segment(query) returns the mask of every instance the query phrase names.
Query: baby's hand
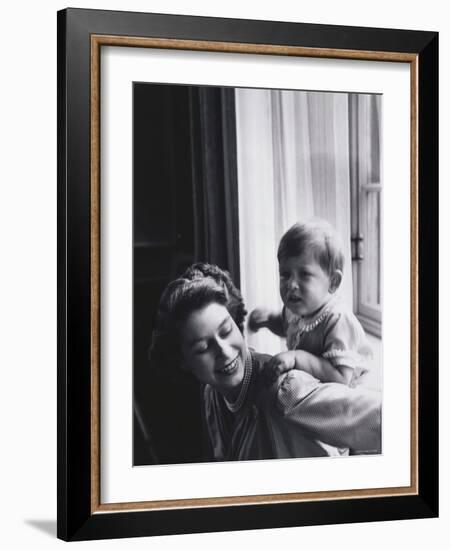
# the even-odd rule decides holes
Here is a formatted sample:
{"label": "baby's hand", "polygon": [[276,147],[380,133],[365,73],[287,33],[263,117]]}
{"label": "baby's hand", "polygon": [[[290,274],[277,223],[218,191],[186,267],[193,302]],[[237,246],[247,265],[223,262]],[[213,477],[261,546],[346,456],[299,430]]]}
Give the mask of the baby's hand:
{"label": "baby's hand", "polygon": [[265,308],[255,308],[250,314],[248,322],[248,326],[249,330],[253,332],[257,332],[260,328],[267,327],[270,317],[272,313],[269,309]]}
{"label": "baby's hand", "polygon": [[287,351],[278,354],[272,357],[264,366],[263,377],[264,381],[267,385],[271,385],[280,375],[295,368],[296,364],[295,356],[295,352],[291,351]]}

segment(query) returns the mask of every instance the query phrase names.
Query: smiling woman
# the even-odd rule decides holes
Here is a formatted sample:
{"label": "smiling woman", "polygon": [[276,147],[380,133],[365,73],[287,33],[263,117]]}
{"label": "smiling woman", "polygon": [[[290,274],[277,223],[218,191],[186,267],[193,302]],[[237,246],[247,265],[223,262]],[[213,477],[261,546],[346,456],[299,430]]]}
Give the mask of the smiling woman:
{"label": "smiling woman", "polygon": [[182,277],[170,283],[162,293],[153,333],[152,360],[163,367],[177,364],[203,384],[203,415],[210,452],[204,459],[231,460],[332,456],[348,455],[347,451],[377,454],[381,448],[381,395],[361,388],[350,388],[342,384],[321,384],[316,378],[302,371],[293,370],[280,376],[273,382],[267,383],[264,373],[265,364],[271,357],[248,349],[241,331],[245,313],[242,298],[226,272],[208,264],[196,264],[187,270]]}
{"label": "smiling woman", "polygon": [[216,302],[212,302],[204,307],[193,311],[181,325],[181,347],[185,368],[193,374],[202,383],[208,384],[230,400],[236,399],[244,376],[245,348],[242,336],[233,320],[224,306]]}

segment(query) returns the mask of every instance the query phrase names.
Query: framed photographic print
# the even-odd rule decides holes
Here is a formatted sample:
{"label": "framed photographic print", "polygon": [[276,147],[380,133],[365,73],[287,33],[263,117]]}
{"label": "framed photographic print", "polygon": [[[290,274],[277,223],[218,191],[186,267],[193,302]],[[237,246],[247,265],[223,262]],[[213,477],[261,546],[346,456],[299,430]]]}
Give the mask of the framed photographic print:
{"label": "framed photographic print", "polygon": [[438,37],[434,32],[364,28],[74,9],[58,12],[58,537],[75,540],[431,517],[438,515],[437,231]]}

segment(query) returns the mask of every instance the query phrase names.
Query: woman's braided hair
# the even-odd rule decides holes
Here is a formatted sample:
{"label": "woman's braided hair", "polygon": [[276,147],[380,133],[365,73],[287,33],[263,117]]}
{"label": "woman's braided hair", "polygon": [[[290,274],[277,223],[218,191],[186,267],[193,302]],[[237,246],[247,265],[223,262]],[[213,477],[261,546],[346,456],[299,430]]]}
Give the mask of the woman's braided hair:
{"label": "woman's braided hair", "polygon": [[226,307],[234,321],[242,333],[244,329],[244,323],[247,312],[240,290],[236,287],[231,278],[229,272],[223,270],[216,265],[200,262],[194,264],[187,269],[182,276],[190,280],[195,280],[208,277],[212,279],[221,286],[226,291],[227,299]]}
{"label": "woman's braided hair", "polygon": [[162,366],[166,369],[173,365],[178,366],[180,361],[180,346],[179,329],[182,322],[194,311],[214,302],[225,306],[239,329],[243,333],[245,317],[247,313],[241,293],[234,284],[228,272],[215,265],[204,263],[196,263],[191,266],[177,279],[168,284],[161,296],[155,320],[150,349],[150,357],[152,364]]}

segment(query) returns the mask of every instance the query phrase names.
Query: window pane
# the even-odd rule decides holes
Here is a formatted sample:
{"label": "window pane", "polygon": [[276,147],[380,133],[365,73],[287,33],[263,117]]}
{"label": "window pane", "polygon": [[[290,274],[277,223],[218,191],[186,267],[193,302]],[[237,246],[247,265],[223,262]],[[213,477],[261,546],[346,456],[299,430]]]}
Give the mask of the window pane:
{"label": "window pane", "polygon": [[369,178],[368,183],[380,182],[380,106],[381,96],[371,95],[369,98],[369,110],[368,115],[370,119],[369,124],[369,149],[370,153],[369,160]]}
{"label": "window pane", "polygon": [[362,263],[362,283],[361,287],[364,305],[379,308],[381,304],[381,299],[380,278],[381,278],[380,261],[380,188],[364,190],[366,207],[364,217],[365,225],[364,230],[365,242],[364,259]]}

